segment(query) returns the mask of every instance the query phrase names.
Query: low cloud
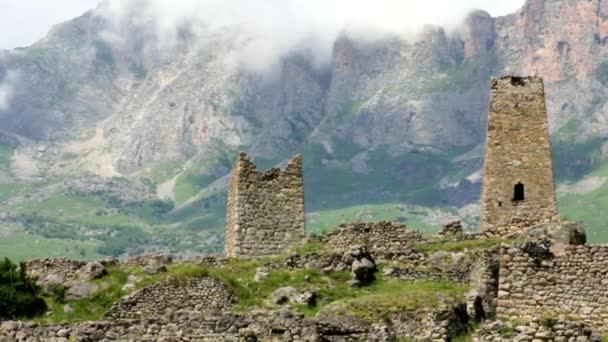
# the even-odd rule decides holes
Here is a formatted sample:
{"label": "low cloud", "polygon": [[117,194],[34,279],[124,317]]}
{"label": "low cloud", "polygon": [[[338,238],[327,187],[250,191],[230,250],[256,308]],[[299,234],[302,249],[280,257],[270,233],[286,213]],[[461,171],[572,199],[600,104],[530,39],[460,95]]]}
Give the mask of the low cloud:
{"label": "low cloud", "polygon": [[4,78],[0,79],[0,111],[5,111],[9,109],[12,100],[15,93],[15,88],[17,84],[19,77],[19,73],[15,71],[8,71],[4,77]]}
{"label": "low cloud", "polygon": [[[170,50],[176,43],[185,25],[194,31],[202,45],[211,37],[221,34],[237,37],[233,42],[234,62],[253,70],[263,70],[294,50],[309,50],[318,65],[329,62],[334,42],[341,33],[346,32],[362,40],[375,39],[389,34],[412,38],[426,25],[440,26],[449,31],[459,26],[472,9],[486,9],[496,16],[514,11],[523,4],[523,0],[463,0],[457,1],[429,0],[237,0],[107,0],[98,11],[103,15],[116,21],[116,28],[125,23],[148,27],[161,46],[160,50]],[[108,37],[121,35],[108,33]]]}

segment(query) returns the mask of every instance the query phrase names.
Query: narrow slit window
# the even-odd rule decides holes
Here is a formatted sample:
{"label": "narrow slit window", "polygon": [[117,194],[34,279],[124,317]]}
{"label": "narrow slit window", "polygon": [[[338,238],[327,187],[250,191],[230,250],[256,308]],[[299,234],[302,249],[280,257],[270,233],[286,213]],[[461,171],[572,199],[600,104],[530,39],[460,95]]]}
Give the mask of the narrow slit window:
{"label": "narrow slit window", "polygon": [[514,195],[513,200],[516,201],[522,201],[525,199],[524,188],[524,184],[520,183],[519,183],[514,186]]}

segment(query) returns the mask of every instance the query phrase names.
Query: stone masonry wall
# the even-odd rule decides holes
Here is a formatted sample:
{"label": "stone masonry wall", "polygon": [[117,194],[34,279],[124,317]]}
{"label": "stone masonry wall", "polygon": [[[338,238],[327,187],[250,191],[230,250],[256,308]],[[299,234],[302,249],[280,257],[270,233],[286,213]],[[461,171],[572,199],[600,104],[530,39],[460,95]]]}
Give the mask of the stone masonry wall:
{"label": "stone masonry wall", "polygon": [[255,165],[245,153],[240,153],[230,176],[228,194],[227,222],[225,242],[225,254],[230,257],[250,257],[281,254],[290,246],[303,238],[305,233],[303,176],[302,171],[302,158],[299,154],[289,162],[284,170],[272,169],[266,172],[257,171]]}
{"label": "stone masonry wall", "polygon": [[502,316],[522,318],[529,320],[549,315],[557,317],[561,315],[570,319],[578,320],[603,333],[608,332],[608,245],[566,246],[564,251],[557,255],[552,254],[548,243],[536,242],[528,242],[514,246],[502,248],[500,258],[499,285],[497,315]]}
{"label": "stone masonry wall", "polygon": [[[556,214],[556,201],[548,127],[543,81],[538,77],[516,77],[508,76],[498,79],[493,79],[491,87],[491,99],[489,111],[481,202],[480,225],[482,232],[486,232],[503,235],[519,228],[516,222],[525,222],[527,226],[549,219]],[[522,183],[524,199],[518,201],[515,195],[515,186]]]}
{"label": "stone masonry wall", "polygon": [[113,304],[109,311],[105,314],[105,319],[142,319],[167,314],[167,310],[175,311],[180,309],[201,310],[222,310],[232,306],[232,297],[221,281],[213,278],[205,277],[185,279],[180,282],[177,280],[167,280],[142,289],[128,296]]}
{"label": "stone masonry wall", "polygon": [[358,245],[364,245],[371,249],[372,252],[383,252],[400,251],[409,244],[423,241],[423,236],[417,231],[409,229],[404,225],[398,222],[392,222],[380,221],[382,222],[354,223],[343,224],[337,227],[335,231],[320,238],[334,249],[339,250],[346,250]]}
{"label": "stone masonry wall", "polygon": [[557,320],[539,318],[521,325],[510,322],[494,321],[488,322],[473,335],[473,342],[500,342],[523,341],[546,342],[554,341],[573,342],[601,342],[601,336],[597,334],[580,322],[561,321]]}

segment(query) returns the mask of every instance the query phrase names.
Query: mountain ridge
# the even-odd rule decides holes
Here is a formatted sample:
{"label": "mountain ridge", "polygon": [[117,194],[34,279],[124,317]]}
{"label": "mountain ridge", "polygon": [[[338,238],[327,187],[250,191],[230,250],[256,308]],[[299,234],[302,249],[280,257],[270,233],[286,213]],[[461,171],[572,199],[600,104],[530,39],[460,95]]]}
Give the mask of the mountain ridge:
{"label": "mountain ridge", "polygon": [[[94,11],[56,27],[34,46],[0,53],[0,81],[11,71],[19,74],[10,108],[0,112],[0,122],[9,135],[27,138],[18,147],[7,144],[6,167],[0,170],[12,212],[22,213],[32,200],[14,195],[14,188],[29,188],[32,182],[43,182],[40,191],[55,199],[56,183],[69,184],[80,178],[101,179],[100,183],[121,179],[126,184],[144,184],[148,190],[141,203],[156,197],[175,201],[175,208],[153,219],[137,216],[144,211],[127,209],[128,216],[149,232],[156,224],[166,228],[166,236],[185,233],[191,240],[221,235],[225,197],[223,181],[240,149],[253,156],[260,169],[275,166],[300,151],[304,156],[306,205],[311,214],[308,223],[314,230],[331,228],[331,224],[351,218],[369,217],[364,206],[374,208],[372,218],[407,218],[427,230],[437,210],[446,218],[461,215],[473,227],[472,211],[479,196],[479,184],[489,96],[487,88],[491,76],[506,74],[537,74],[544,77],[557,180],[564,188],[600,171],[608,151],[607,97],[608,93],[608,56],[605,38],[608,34],[608,5],[599,0],[584,2],[529,0],[518,12],[494,19],[485,11],[473,11],[455,32],[428,26],[415,40],[391,35],[363,42],[345,32],[334,42],[332,58],[327,65],[317,65],[309,46],[288,54],[266,74],[239,67],[234,55],[244,41],[235,31],[209,37],[203,46],[186,24],[174,45],[166,51],[144,23],[134,20],[112,21]],[[591,199],[565,192],[561,206],[578,220],[593,221],[585,208]],[[398,214],[413,204],[428,207],[428,216]],[[121,222],[125,219],[108,206],[107,195],[102,209]],[[595,221],[589,237],[601,240],[604,234]],[[167,246],[167,241],[155,243],[158,247]],[[108,194],[118,190],[109,185]]]}

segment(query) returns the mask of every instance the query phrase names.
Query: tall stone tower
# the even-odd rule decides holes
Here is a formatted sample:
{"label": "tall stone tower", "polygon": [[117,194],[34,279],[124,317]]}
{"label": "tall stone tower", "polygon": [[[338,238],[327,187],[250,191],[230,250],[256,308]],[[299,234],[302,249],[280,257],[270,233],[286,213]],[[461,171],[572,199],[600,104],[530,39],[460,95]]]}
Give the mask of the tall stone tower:
{"label": "tall stone tower", "polygon": [[488,122],[481,204],[480,227],[482,231],[502,235],[539,222],[556,214],[556,201],[549,134],[543,82],[540,77],[518,77],[509,76],[491,80],[491,97]]}
{"label": "tall stone tower", "polygon": [[225,241],[225,254],[230,257],[252,257],[281,254],[289,247],[303,238],[305,233],[303,177],[302,166],[302,157],[298,154],[289,162],[284,170],[274,169],[264,172],[257,171],[255,165],[245,153],[240,153],[231,172],[228,189],[228,200]]}

